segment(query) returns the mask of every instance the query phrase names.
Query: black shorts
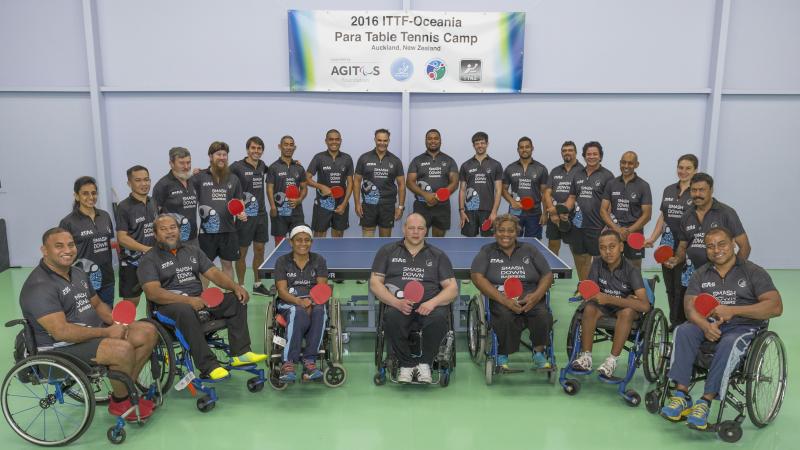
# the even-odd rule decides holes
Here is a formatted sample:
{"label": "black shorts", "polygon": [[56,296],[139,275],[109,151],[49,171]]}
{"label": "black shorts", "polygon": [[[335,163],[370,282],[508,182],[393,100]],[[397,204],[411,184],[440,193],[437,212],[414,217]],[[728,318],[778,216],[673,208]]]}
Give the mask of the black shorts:
{"label": "black shorts", "polygon": [[119,265],[119,295],[123,298],[136,298],[140,297],[143,291],[138,279],[137,272],[138,267],[126,262],[126,265]]}
{"label": "black shorts", "polygon": [[420,214],[425,218],[428,228],[433,227],[442,230],[449,230],[451,225],[451,214],[449,201],[444,203],[441,203],[431,207],[424,203],[423,202],[415,201],[413,205],[413,212]]}
{"label": "black shorts", "polygon": [[266,243],[268,239],[268,224],[266,215],[260,215],[258,216],[248,217],[247,221],[237,221],[236,226],[236,233],[239,247],[249,247],[252,242]]}
{"label": "black shorts", "polygon": [[[601,311],[604,316],[609,317],[616,318],[619,311],[625,308],[616,305],[606,304],[602,305],[593,300],[588,301],[593,304],[597,308]],[[643,316],[642,312],[638,314],[635,319],[636,321]]]}
{"label": "black shorts", "polygon": [[545,234],[548,240],[554,241],[557,240],[562,240],[567,242],[569,234],[569,232],[563,232],[559,229],[558,225],[554,223],[548,218],[546,226]]}
{"label": "black shorts", "polygon": [[601,229],[578,228],[573,227],[569,233],[567,242],[569,243],[573,254],[588,254],[594,256],[599,256],[599,236],[601,232]]}
{"label": "black shorts", "polygon": [[381,228],[394,228],[394,204],[372,205],[362,203],[363,216],[360,221],[360,226],[366,228],[373,228],[377,226]]}
{"label": "black shorts", "polygon": [[226,233],[218,233],[212,234],[204,233],[199,235],[199,243],[201,249],[212,262],[218,256],[221,260],[236,261],[239,259],[239,245],[236,232],[230,232]]}
{"label": "black shorts", "polygon": [[330,227],[337,231],[345,231],[349,226],[349,202],[345,207],[343,214],[338,214],[333,211],[325,209],[315,203],[312,214],[312,230],[316,232],[326,232]]}
{"label": "black shorts", "polygon": [[301,211],[301,214],[289,216],[281,216],[279,215],[270,217],[271,227],[271,235],[284,237],[295,227],[299,225],[303,225],[305,222],[304,216]]}
{"label": "black shorts", "polygon": [[645,255],[645,251],[644,246],[641,250],[637,250],[629,246],[626,241],[624,244],[624,249],[623,254],[626,259],[633,260],[639,260],[643,259]]}
{"label": "black shorts", "polygon": [[483,223],[490,215],[492,211],[484,211],[479,210],[475,211],[465,211],[468,220],[461,229],[461,235],[469,237],[475,237],[479,234],[484,237],[493,236],[494,232],[493,228],[483,231],[481,227]]}
{"label": "black shorts", "polygon": [[61,353],[67,354],[79,360],[91,365],[96,364],[95,359],[100,342],[105,338],[94,338],[87,341],[62,347],[58,347],[51,350]]}

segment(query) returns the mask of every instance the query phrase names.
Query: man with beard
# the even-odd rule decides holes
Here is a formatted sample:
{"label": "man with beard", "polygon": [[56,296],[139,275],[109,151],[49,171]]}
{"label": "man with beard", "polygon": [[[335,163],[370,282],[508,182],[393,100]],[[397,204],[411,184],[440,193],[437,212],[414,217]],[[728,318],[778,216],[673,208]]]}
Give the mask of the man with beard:
{"label": "man with beard", "polygon": [[[289,231],[305,222],[302,204],[307,195],[307,187],[305,170],[299,161],[293,160],[293,155],[296,149],[294,137],[286,135],[281,138],[278,147],[281,156],[269,166],[267,181],[267,198],[270,205],[271,233],[274,238],[276,247],[284,238]],[[288,186],[296,186],[299,190],[299,198],[290,198],[285,194]]]}
{"label": "man with beard", "polygon": [[117,230],[116,235],[121,250],[119,268],[119,295],[125,299],[137,304],[142,291],[136,272],[141,256],[152,248],[155,242],[153,230],[153,221],[157,214],[156,202],[149,196],[151,182],[148,169],[137,164],[127,170],[128,185],[132,193],[118,205],[116,213]]}
{"label": "man with beard", "polygon": [[[534,147],[532,141],[529,137],[525,136],[518,140],[518,151],[519,159],[506,167],[504,173],[502,194],[510,206],[509,212],[520,219],[520,236],[542,238],[543,217],[541,203],[549,187],[548,183],[549,175],[546,167],[532,158]],[[529,197],[533,199],[534,205],[532,209],[524,210],[520,202],[523,197]]]}
{"label": "man with beard", "polygon": [[268,296],[268,290],[262,286],[258,269],[264,259],[264,248],[268,238],[268,227],[265,204],[264,187],[267,170],[266,165],[261,159],[264,149],[264,142],[260,137],[254,136],[247,140],[246,147],[247,156],[241,160],[233,163],[230,167],[231,172],[238,178],[243,191],[247,221],[241,221],[236,224],[239,249],[240,256],[236,263],[236,272],[239,285],[244,285],[246,269],[246,258],[251,242],[254,250],[252,265],[254,276],[253,292]]}
{"label": "man with beard", "polygon": [[432,230],[432,237],[443,237],[451,224],[451,214],[450,199],[441,202],[437,199],[436,190],[446,188],[451,196],[458,187],[458,167],[453,158],[441,151],[441,133],[435,129],[430,129],[425,136],[426,152],[419,155],[412,160],[409,166],[406,182],[406,186],[417,197],[413,205],[413,212],[420,214],[425,220],[427,227]]}
{"label": "man with beard", "polygon": [[385,129],[378,129],[374,133],[375,148],[359,157],[355,168],[354,183],[354,199],[356,214],[361,218],[362,236],[367,237],[374,237],[376,225],[379,229],[379,237],[390,237],[395,221],[402,217],[405,200],[405,180],[403,166],[399,158],[388,150],[390,135],[389,131]]}
{"label": "man with beard", "polygon": [[[568,199],[572,181],[575,175],[584,166],[577,161],[577,149],[574,141],[565,141],[561,147],[561,154],[564,164],[554,167],[549,174],[549,188],[545,192],[544,200],[548,219],[545,233],[548,240],[548,247],[556,256],[560,250],[562,240],[566,241],[567,235],[558,228],[562,220],[569,221],[571,218],[564,205]],[[562,204],[562,208],[557,207]]]}
{"label": "man with beard", "polygon": [[209,259],[213,262],[216,257],[220,258],[222,270],[228,277],[233,278],[233,261],[239,260],[239,249],[234,220],[247,221],[247,214],[243,211],[235,217],[230,214],[227,207],[228,202],[233,199],[242,199],[242,191],[238,178],[232,175],[227,164],[229,151],[229,147],[225,142],[215,141],[210,146],[208,151],[210,162],[209,168],[198,172],[191,179],[198,196],[201,225],[199,240],[200,247]]}
{"label": "man with beard", "polygon": [[174,147],[169,150],[169,159],[170,171],[157,182],[153,190],[153,197],[160,213],[174,213],[180,225],[180,237],[182,242],[187,245],[199,246],[197,238],[198,234],[197,225],[197,198],[193,184],[188,181],[192,174],[190,151],[183,147]]}
{"label": "man with beard", "polygon": [[475,237],[480,233],[484,237],[494,235],[491,227],[484,230],[482,225],[486,220],[493,224],[497,214],[501,198],[503,169],[500,163],[488,155],[488,135],[484,132],[477,132],[472,137],[472,144],[475,151],[475,155],[461,165],[459,175],[459,210],[461,234],[468,237]]}
{"label": "man with beard", "polygon": [[[315,155],[310,162],[306,174],[306,181],[310,187],[317,189],[312,216],[312,226],[314,237],[326,237],[328,228],[332,228],[331,235],[335,238],[341,238],[349,225],[349,202],[353,189],[353,174],[354,170],[352,158],[349,154],[340,151],[342,140],[340,132],[332,128],[326,133],[325,142],[327,149]],[[344,195],[337,199],[333,198],[331,188],[338,187],[344,189]],[[314,180],[313,176],[317,176],[317,181]]]}

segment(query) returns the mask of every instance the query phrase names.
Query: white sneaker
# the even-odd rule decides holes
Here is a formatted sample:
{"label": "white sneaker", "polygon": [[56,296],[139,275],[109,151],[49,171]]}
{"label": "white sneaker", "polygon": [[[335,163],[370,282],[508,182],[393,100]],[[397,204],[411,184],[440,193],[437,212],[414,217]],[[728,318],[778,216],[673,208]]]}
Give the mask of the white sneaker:
{"label": "white sneaker", "polygon": [[413,376],[415,368],[413,367],[401,367],[399,373],[398,377],[397,379],[398,383],[411,383],[413,379]]}
{"label": "white sneaker", "polygon": [[432,383],[432,378],[431,369],[428,364],[421,363],[416,367],[417,373],[417,381],[421,383],[428,383],[428,384]]}
{"label": "white sneaker", "polygon": [[578,357],[578,358],[574,360],[571,366],[573,370],[582,371],[590,371],[592,367],[592,356],[590,352],[581,352]]}
{"label": "white sneaker", "polygon": [[598,373],[603,376],[607,378],[612,378],[617,365],[617,358],[612,355],[609,355],[598,369]]}

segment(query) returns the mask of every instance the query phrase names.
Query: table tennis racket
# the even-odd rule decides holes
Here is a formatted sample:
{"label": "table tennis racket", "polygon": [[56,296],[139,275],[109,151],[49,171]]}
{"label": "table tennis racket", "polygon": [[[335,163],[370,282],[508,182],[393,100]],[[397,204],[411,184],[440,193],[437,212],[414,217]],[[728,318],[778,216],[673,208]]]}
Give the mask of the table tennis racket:
{"label": "table tennis racket", "polygon": [[535,205],[535,200],[531,197],[524,197],[520,199],[520,204],[523,210],[528,210],[533,209]]}
{"label": "table tennis racket", "polygon": [[704,317],[708,318],[711,313],[720,303],[715,297],[710,294],[705,293],[701,293],[695,297],[694,303],[694,307],[696,311]]}
{"label": "table tennis racket", "polygon": [[327,284],[316,284],[310,291],[310,296],[313,302],[318,305],[322,305],[328,302],[332,294],[332,288]]}
{"label": "table tennis racket", "polygon": [[404,298],[414,303],[418,303],[423,300],[424,292],[424,287],[422,283],[416,280],[413,280],[408,282],[405,286],[404,291]]}
{"label": "table tennis racket", "polygon": [[222,290],[217,287],[212,287],[204,290],[201,294],[201,298],[209,308],[213,308],[217,306],[222,303],[224,296]]}
{"label": "table tennis racket", "polygon": [[345,193],[345,189],[341,186],[334,186],[329,190],[331,191],[331,195],[334,199],[338,199],[343,197]]}
{"label": "table tennis racket", "polygon": [[295,185],[291,185],[286,187],[285,192],[286,198],[290,199],[291,200],[295,200],[299,199],[300,195],[300,191],[298,187]]}
{"label": "table tennis racket", "polygon": [[640,250],[644,247],[645,241],[645,236],[641,233],[636,232],[634,233],[630,233],[627,238],[627,242],[630,247],[636,250]]}
{"label": "table tennis racket", "polygon": [[132,302],[128,300],[122,300],[115,305],[112,311],[112,319],[116,324],[127,325],[131,324],[135,319],[137,306]]}
{"label": "table tennis racket", "polygon": [[487,218],[481,225],[481,230],[485,232],[485,231],[489,231],[492,228],[493,224],[491,220]]}
{"label": "table tennis racket", "polygon": [[673,257],[674,253],[672,246],[662,245],[657,248],[654,253],[654,257],[657,263],[662,264],[672,257]]}
{"label": "table tennis racket", "polygon": [[227,208],[229,213],[234,216],[241,214],[245,210],[245,206],[242,200],[238,199],[231,199],[227,204]]}
{"label": "table tennis racket", "polygon": [[516,277],[512,277],[505,280],[504,285],[504,294],[506,297],[515,301],[520,297],[523,291],[523,287],[522,283],[520,279]]}
{"label": "table tennis racket", "polygon": [[447,201],[450,195],[450,193],[449,189],[445,188],[440,188],[436,190],[435,194],[438,201],[441,202]]}
{"label": "table tennis racket", "polygon": [[591,280],[584,280],[579,283],[578,288],[580,295],[586,300],[590,300],[595,296],[600,293],[600,289],[599,285],[595,282]]}

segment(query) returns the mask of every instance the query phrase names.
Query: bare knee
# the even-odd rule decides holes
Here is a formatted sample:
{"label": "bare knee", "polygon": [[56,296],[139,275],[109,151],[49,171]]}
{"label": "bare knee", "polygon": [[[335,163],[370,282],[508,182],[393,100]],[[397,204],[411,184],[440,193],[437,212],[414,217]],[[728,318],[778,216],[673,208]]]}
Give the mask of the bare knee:
{"label": "bare knee", "polygon": [[633,322],[637,316],[637,312],[631,308],[625,308],[617,312],[617,319],[629,324]]}

